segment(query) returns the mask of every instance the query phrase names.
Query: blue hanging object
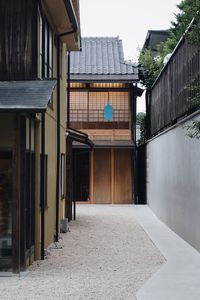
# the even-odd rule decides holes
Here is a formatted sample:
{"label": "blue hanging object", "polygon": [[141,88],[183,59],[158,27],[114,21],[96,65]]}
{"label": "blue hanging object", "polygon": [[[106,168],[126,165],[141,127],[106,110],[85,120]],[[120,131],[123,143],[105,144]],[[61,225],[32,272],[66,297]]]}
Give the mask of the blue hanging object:
{"label": "blue hanging object", "polygon": [[104,109],[104,117],[105,121],[112,121],[113,119],[113,109],[109,102],[109,99]]}

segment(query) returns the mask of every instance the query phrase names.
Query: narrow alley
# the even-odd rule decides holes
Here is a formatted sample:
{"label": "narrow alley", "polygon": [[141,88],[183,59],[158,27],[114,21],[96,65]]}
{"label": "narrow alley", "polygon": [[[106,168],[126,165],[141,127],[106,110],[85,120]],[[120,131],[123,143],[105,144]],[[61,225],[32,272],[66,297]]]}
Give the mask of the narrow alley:
{"label": "narrow alley", "polygon": [[27,275],[23,277],[5,277],[0,279],[0,298],[4,300],[33,299],[57,299],[74,300],[79,299],[112,300],[110,299],[121,300],[136,299],[136,293],[152,274],[157,271],[165,260],[163,257],[134,217],[133,206],[77,205],[77,220],[70,223],[70,231],[66,234],[61,235],[61,239],[55,250],[55,245],[50,246],[48,257],[43,261],[37,261],[30,267]]}

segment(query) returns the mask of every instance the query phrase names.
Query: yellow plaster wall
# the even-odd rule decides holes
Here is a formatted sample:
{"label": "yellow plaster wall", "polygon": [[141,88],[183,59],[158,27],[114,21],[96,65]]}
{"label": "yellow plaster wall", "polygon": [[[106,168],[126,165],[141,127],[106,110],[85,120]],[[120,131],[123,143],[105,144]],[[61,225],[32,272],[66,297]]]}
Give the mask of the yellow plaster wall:
{"label": "yellow plaster wall", "polygon": [[[48,156],[48,183],[47,200],[48,204],[45,213],[45,247],[48,247],[54,240],[55,231],[56,225],[56,183],[57,161],[57,119],[57,85],[53,92],[53,104],[47,110],[45,115],[46,123],[45,130],[46,140],[45,147],[46,147],[45,151]],[[40,245],[41,247],[40,234],[41,227],[40,220],[40,157],[41,147],[40,143],[41,135],[41,123],[37,122],[36,153],[36,207],[36,219],[35,230],[36,234],[35,239],[35,259],[40,259]],[[65,139],[66,121],[66,75],[67,71],[66,58],[66,45],[61,43],[62,49],[62,71],[60,81],[60,153],[66,153],[66,143]],[[53,77],[57,79],[57,54],[56,41],[53,41]],[[60,219],[64,218],[65,214],[65,199],[61,200],[60,196],[59,207]],[[49,18],[52,27],[56,31],[50,18]]]}

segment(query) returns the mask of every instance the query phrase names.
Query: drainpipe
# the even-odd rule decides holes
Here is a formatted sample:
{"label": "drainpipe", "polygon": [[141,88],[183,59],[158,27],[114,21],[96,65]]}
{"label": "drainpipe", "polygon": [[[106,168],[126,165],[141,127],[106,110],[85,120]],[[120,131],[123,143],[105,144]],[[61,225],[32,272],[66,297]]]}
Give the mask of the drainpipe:
{"label": "drainpipe", "polygon": [[61,37],[57,36],[57,168],[56,187],[56,230],[55,241],[58,242],[59,236],[58,238],[59,232],[59,211],[60,191],[60,38]]}
{"label": "drainpipe", "polygon": [[45,169],[44,171],[45,163],[44,164],[45,156],[45,113],[42,113],[41,116],[41,169],[40,188],[40,194],[41,204],[40,202],[41,208],[41,260],[44,260],[45,254],[44,252],[45,248],[45,189],[44,175]]}

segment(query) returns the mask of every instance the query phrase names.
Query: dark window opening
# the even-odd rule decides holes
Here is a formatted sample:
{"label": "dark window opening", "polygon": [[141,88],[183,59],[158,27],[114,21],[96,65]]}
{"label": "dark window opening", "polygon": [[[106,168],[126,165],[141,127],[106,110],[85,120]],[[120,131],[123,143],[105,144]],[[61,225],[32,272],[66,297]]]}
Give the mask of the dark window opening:
{"label": "dark window opening", "polygon": [[74,149],[73,152],[73,199],[76,201],[89,201],[89,175],[90,159],[89,152],[86,150]]}
{"label": "dark window opening", "polygon": [[35,154],[36,153],[32,152],[31,153],[27,151],[26,154],[25,182],[26,192],[26,197],[25,201],[26,209],[26,249],[30,249],[35,243],[35,225],[34,227],[35,219]]}
{"label": "dark window opening", "polygon": [[[47,192],[48,176],[48,156],[46,153],[44,156],[44,188],[43,186],[44,192],[44,204],[45,208],[48,208],[48,197]],[[42,156],[41,154],[40,161],[41,161],[40,164],[42,164]]]}
{"label": "dark window opening", "polygon": [[65,167],[65,154],[62,153],[61,156],[61,181],[60,179],[61,187],[61,199],[65,198],[65,172],[66,168]]}
{"label": "dark window opening", "polygon": [[45,17],[45,21],[43,25],[44,27],[43,32],[44,36],[43,40],[44,44],[43,49],[43,55],[44,73],[44,77],[47,78],[51,78],[53,77],[53,73],[52,69],[53,65],[53,32],[46,18]]}

